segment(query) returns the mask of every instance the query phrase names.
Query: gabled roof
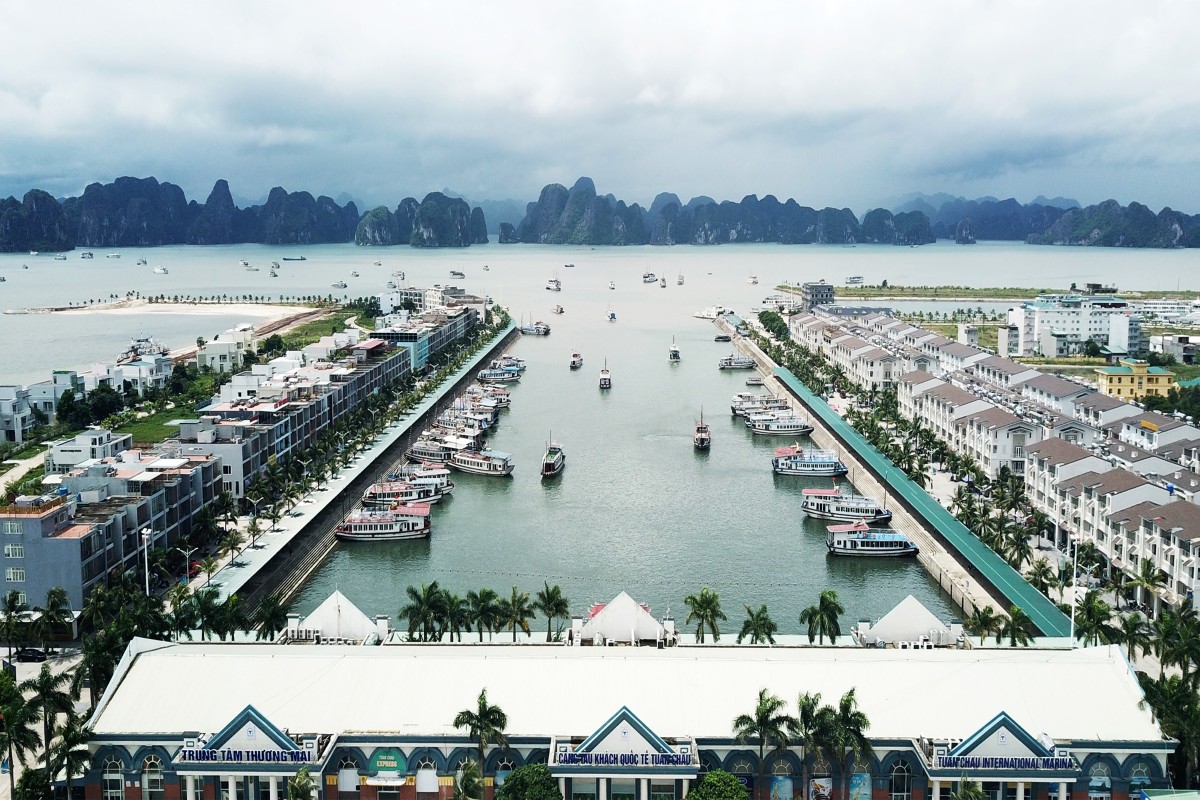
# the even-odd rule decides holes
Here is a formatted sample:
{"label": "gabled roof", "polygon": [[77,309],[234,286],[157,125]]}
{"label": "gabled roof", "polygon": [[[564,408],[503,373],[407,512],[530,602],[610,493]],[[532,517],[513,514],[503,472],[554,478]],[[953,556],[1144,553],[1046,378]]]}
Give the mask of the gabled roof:
{"label": "gabled roof", "polygon": [[1021,384],[1022,386],[1036,389],[1055,398],[1063,398],[1075,395],[1092,393],[1095,391],[1090,388],[1054,375],[1046,374],[1040,374]]}
{"label": "gabled roof", "polygon": [[1122,469],[1112,469],[1103,473],[1091,472],[1083,473],[1070,480],[1059,485],[1059,491],[1072,491],[1078,494],[1085,488],[1092,488],[1098,496],[1123,492],[1149,483],[1135,473]]}
{"label": "gabled roof", "polygon": [[952,341],[939,347],[942,353],[959,359],[964,359],[976,355],[982,355],[985,351],[967,344]]}
{"label": "gabled roof", "polygon": [[976,363],[975,367],[985,367],[997,372],[1009,375],[1016,375],[1033,369],[1033,368],[1010,359],[997,356],[991,356]]}
{"label": "gabled roof", "polygon": [[900,376],[897,381],[901,383],[916,385],[932,380],[942,380],[924,370],[914,370]]}
{"label": "gabled roof", "polygon": [[619,710],[594,732],[575,748],[576,753],[590,752],[623,723],[628,723],[646,742],[651,748],[660,753],[670,753],[674,751],[663,739],[646,725],[626,706],[622,706]]}
{"label": "gabled roof", "polygon": [[260,731],[267,735],[277,746],[284,750],[297,750],[301,748],[291,738],[272,723],[251,705],[248,705],[240,712],[223,728],[212,736],[205,745],[203,749],[214,750],[219,750],[236,734],[242,730],[247,724],[252,724]]}
{"label": "gabled roof", "polygon": [[1012,719],[1006,712],[1001,712],[971,736],[965,739],[949,751],[950,756],[962,756],[969,755],[983,742],[990,738],[994,734],[1003,729],[1011,733],[1033,754],[1038,757],[1050,757],[1054,753]]}

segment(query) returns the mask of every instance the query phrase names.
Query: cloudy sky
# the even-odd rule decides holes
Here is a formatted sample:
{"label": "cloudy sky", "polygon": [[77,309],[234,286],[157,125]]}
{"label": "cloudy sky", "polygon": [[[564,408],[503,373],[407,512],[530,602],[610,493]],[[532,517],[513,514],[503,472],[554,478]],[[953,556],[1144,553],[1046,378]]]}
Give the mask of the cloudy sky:
{"label": "cloudy sky", "polygon": [[751,193],[864,210],[916,191],[1031,199],[1038,194],[1071,196],[1087,204],[1111,197],[1200,213],[1200,59],[1195,55],[1200,2],[1000,2],[996,0],[886,1],[508,3],[68,2],[8,5],[0,85],[0,197],[41,186],[57,195],[78,194],[89,182],[150,175],[176,183],[202,202],[217,177],[229,179],[235,197],[258,200],[273,186],[390,204],[446,186],[473,199],[534,199],[543,185],[591,175],[600,191],[646,205],[659,190],[734,200]]}

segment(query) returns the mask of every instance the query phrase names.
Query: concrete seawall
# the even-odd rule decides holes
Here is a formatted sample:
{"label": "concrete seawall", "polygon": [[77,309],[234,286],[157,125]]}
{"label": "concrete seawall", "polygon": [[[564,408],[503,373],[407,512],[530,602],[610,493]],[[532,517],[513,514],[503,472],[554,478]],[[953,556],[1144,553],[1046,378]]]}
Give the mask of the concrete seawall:
{"label": "concrete seawall", "polygon": [[[878,499],[893,512],[893,528],[907,534],[919,547],[918,560],[950,598],[968,615],[977,607],[991,605],[1001,614],[1008,609],[1002,598],[993,597],[938,540],[935,533],[920,516],[897,496],[887,491],[884,480],[857,457],[856,453],[829,430],[817,415],[770,372],[777,366],[749,337],[735,336],[734,341],[738,350],[755,359],[764,378],[766,387],[775,395],[789,398],[794,408],[806,416],[815,428],[809,439],[820,448],[836,451],[849,470],[847,477],[861,494]],[[722,319],[715,324],[725,333],[734,334],[733,326]]]}

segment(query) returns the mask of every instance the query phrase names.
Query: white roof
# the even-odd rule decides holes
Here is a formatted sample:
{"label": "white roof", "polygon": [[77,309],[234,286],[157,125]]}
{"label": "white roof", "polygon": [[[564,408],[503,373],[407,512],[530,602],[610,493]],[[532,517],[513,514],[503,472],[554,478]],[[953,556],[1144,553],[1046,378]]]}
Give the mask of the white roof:
{"label": "white roof", "polygon": [[619,641],[623,642],[657,640],[664,638],[665,631],[663,626],[628,594],[623,591],[582,626],[581,635],[583,641],[591,641],[599,634],[607,641]]}
{"label": "white roof", "polygon": [[[481,687],[508,714],[508,736],[587,735],[625,705],[662,736],[729,737],[731,719],[752,709],[758,690],[764,687],[792,704],[801,691],[819,692],[830,704],[854,686],[874,737],[966,738],[1003,710],[1025,728],[1060,740],[1161,741],[1149,709],[1137,707],[1143,696],[1118,646],[1056,650],[1018,649],[914,650],[800,647],[569,647],[562,645],[510,645],[284,646],[272,644],[190,643],[167,644],[135,639],[92,720],[96,735],[218,731],[250,704],[281,728],[307,733],[382,732],[432,736],[457,734],[451,723],[456,711],[473,706]],[[543,687],[558,687],[557,701],[549,702]]]}
{"label": "white roof", "polygon": [[928,636],[932,639],[937,639],[936,635],[931,635],[931,631],[948,632],[950,628],[931,612],[918,600],[913,595],[909,595],[870,628],[866,638],[870,640],[878,639],[887,642],[910,641],[918,640],[922,636]]}
{"label": "white roof", "polygon": [[335,590],[332,594],[299,623],[301,628],[320,631],[322,637],[343,638],[362,641],[377,630],[375,622],[366,615],[339,591]]}

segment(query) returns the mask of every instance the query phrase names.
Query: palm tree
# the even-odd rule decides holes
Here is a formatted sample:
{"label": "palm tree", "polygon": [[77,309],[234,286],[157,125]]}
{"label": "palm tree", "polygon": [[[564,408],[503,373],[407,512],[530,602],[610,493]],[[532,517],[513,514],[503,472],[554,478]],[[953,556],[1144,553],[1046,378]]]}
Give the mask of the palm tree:
{"label": "palm tree", "polygon": [[[222,538],[219,544],[219,552],[222,557],[233,557],[239,552],[244,542],[244,538],[240,531],[236,529],[231,529]],[[256,518],[251,518],[251,527],[255,524]]]}
{"label": "palm tree", "polygon": [[805,608],[800,614],[799,621],[802,625],[808,625],[808,638],[811,645],[818,637],[822,646],[825,636],[829,636],[832,644],[836,644],[837,639],[841,634],[838,617],[845,612],[845,608],[839,601],[836,591],[828,589],[822,592],[816,605]]}
{"label": "palm tree", "polygon": [[399,610],[398,619],[408,620],[408,633],[410,641],[419,631],[419,637],[416,641],[434,641],[436,627],[441,617],[440,611],[443,605],[443,599],[437,580],[429,584],[422,584],[419,590],[412,586],[406,587],[406,595],[410,602]]}
{"label": "palm tree", "polygon": [[748,637],[751,644],[760,644],[764,643],[775,644],[774,634],[778,631],[777,626],[768,614],[766,605],[762,604],[756,611],[748,605],[744,605],[747,615],[735,643],[741,644],[744,639]]}
{"label": "palm tree", "polygon": [[1003,623],[990,604],[982,607],[976,606],[965,622],[965,627],[970,634],[979,636],[981,647],[987,636],[998,633]]}
{"label": "palm tree", "polygon": [[210,556],[204,559],[201,563],[201,570],[205,573],[207,581],[211,581],[212,575],[219,569],[219,561]]}
{"label": "palm tree", "polygon": [[802,749],[802,797],[807,793],[809,784],[809,756],[818,752],[823,736],[820,693],[806,693],[800,695],[797,702],[798,710],[797,723],[792,733],[796,742]]}
{"label": "palm tree", "polygon": [[1153,598],[1168,585],[1168,576],[1149,559],[1142,559],[1139,564],[1138,572],[1126,583],[1130,588],[1138,589],[1138,601],[1144,604],[1148,602],[1147,594]]}
{"label": "palm tree", "polygon": [[1008,639],[1010,647],[1027,646],[1032,642],[1033,622],[1019,606],[1014,605],[1010,607],[1008,617],[1004,619],[1000,628],[996,633],[996,643],[1000,644],[1003,639]]}
{"label": "palm tree", "polygon": [[485,762],[485,752],[488,746],[493,743],[503,747],[508,747],[505,731],[508,721],[505,712],[498,706],[489,704],[485,687],[478,695],[476,709],[465,709],[457,713],[452,723],[455,728],[466,728],[470,736],[476,741],[478,750],[478,759],[481,775]]}
{"label": "palm tree", "polygon": [[490,636],[497,622],[498,606],[499,597],[494,590],[484,587],[477,592],[473,590],[467,592],[466,599],[471,619],[477,627],[480,642],[482,642],[483,630],[487,629]]}
{"label": "palm tree", "polygon": [[1056,587],[1058,583],[1056,570],[1044,556],[1035,560],[1025,574],[1028,583],[1041,593],[1048,596],[1051,589]]}
{"label": "palm tree", "polygon": [[65,775],[66,793],[68,800],[72,797],[72,789],[74,776],[86,770],[90,764],[90,754],[87,747],[91,732],[87,725],[87,718],[70,710],[62,724],[56,731],[57,737],[53,745],[49,750],[49,773],[52,778],[61,772]]}
{"label": "palm tree", "polygon": [[547,642],[552,641],[551,627],[554,619],[559,618],[569,618],[569,600],[563,596],[561,589],[557,584],[551,588],[544,580],[544,590],[539,590],[532,607],[547,618]]}
{"label": "palm tree", "polygon": [[207,587],[194,593],[191,600],[193,608],[194,620],[201,634],[202,640],[207,641],[212,634],[221,632],[223,621],[219,593],[216,588]]}
{"label": "palm tree", "polygon": [[1132,664],[1136,656],[1136,652],[1140,649],[1143,655],[1151,651],[1150,629],[1145,620],[1140,614],[1134,612],[1121,616],[1118,629],[1119,642],[1126,647],[1128,661]]}
{"label": "palm tree", "polygon": [[274,641],[278,632],[287,626],[287,607],[282,601],[278,592],[265,596],[252,616],[253,623],[258,629],[256,640],[267,639]]}
{"label": "palm tree", "polygon": [[481,767],[474,761],[466,760],[459,769],[452,800],[483,800],[483,780],[481,774]]}
{"label": "palm tree", "polygon": [[68,672],[55,673],[51,670],[49,664],[43,663],[39,672],[19,685],[18,689],[23,694],[29,696],[29,703],[42,718],[42,744],[48,748],[51,738],[51,734],[58,714],[67,712],[73,709],[73,700],[66,690],[70,684],[71,676]]}
{"label": "palm tree", "polygon": [[288,800],[311,800],[314,791],[315,785],[307,766],[302,766],[296,775],[289,779],[287,785],[287,796]]}
{"label": "palm tree", "polygon": [[728,618],[720,608],[719,594],[710,590],[706,586],[701,589],[700,593],[686,596],[683,600],[690,610],[684,624],[689,626],[693,621],[697,622],[697,641],[702,645],[705,641],[705,632],[706,628],[711,631],[714,642],[718,642],[720,634],[717,625],[718,621],[724,621]]}
{"label": "palm tree", "polygon": [[854,689],[851,689],[840,698],[837,708],[823,708],[823,724],[825,728],[826,746],[831,757],[835,757],[842,769],[842,778],[843,800],[849,800],[849,784],[854,764],[872,755],[873,751],[866,733],[870,723],[867,717],[858,707]]}
{"label": "palm tree", "polygon": [[51,651],[50,644],[56,629],[70,623],[73,618],[70,607],[70,601],[66,590],[61,587],[53,587],[47,591],[45,605],[34,609],[38,616],[34,626],[39,638],[47,652]]}
{"label": "palm tree", "polygon": [[501,627],[511,629],[514,643],[516,639],[516,635],[518,628],[528,635],[530,631],[529,621],[535,617],[534,610],[530,603],[530,595],[526,592],[520,592],[517,587],[513,585],[510,598],[500,600],[498,606],[498,616]]}
{"label": "palm tree", "polygon": [[7,593],[4,599],[3,618],[0,622],[0,635],[3,635],[8,646],[8,658],[11,663],[14,643],[24,642],[26,628],[29,620],[29,605],[20,599],[20,592],[13,590]]}
{"label": "palm tree", "polygon": [[732,726],[735,737],[739,742],[746,743],[756,739],[759,753],[757,789],[760,793],[765,786],[766,765],[765,761],[767,745],[773,750],[785,750],[789,743],[789,733],[797,727],[797,720],[785,712],[786,703],[763,688],[759,692],[756,706],[752,714],[742,714],[733,719]]}
{"label": "palm tree", "polygon": [[27,703],[21,691],[7,671],[0,671],[0,717],[4,723],[0,728],[0,749],[7,753],[9,763],[10,797],[15,797],[15,765],[18,760],[24,764],[27,757],[37,751],[40,743],[38,735],[32,726],[36,722],[37,710],[32,704]]}
{"label": "palm tree", "polygon": [[1111,609],[1095,590],[1089,589],[1076,607],[1075,620],[1075,638],[1081,640],[1085,646],[1112,643],[1119,637],[1119,632],[1111,622],[1112,614]]}
{"label": "palm tree", "polygon": [[454,641],[456,637],[460,643],[463,629],[470,630],[471,621],[469,608],[466,602],[462,597],[447,590],[443,590],[442,605],[444,615],[443,620],[443,632],[449,634],[449,640]]}
{"label": "palm tree", "polygon": [[980,784],[964,774],[960,779],[956,788],[950,794],[951,800],[986,800],[986,796]]}

